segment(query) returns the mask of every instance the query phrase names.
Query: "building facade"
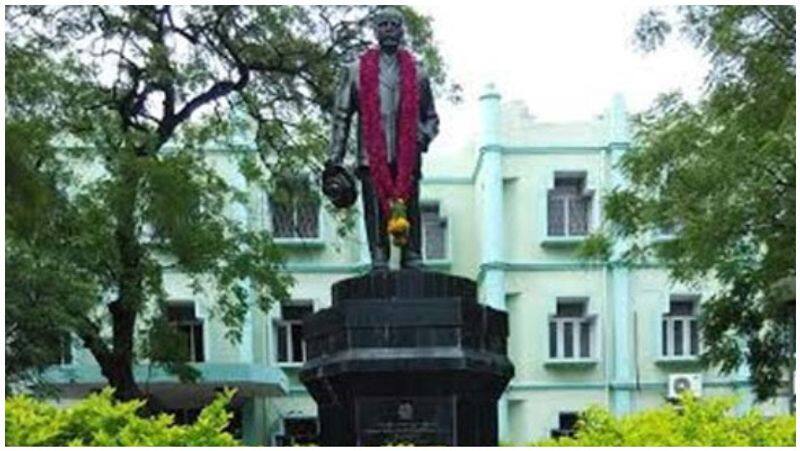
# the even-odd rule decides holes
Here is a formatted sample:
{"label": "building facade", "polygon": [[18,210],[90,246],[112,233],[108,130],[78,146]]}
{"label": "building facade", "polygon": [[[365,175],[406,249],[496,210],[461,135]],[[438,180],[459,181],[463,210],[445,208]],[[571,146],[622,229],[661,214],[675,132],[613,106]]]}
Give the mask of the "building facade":
{"label": "building facade", "polygon": [[[607,111],[590,122],[544,123],[535,120],[520,102],[502,103],[500,95],[491,85],[481,97],[481,125],[475,144],[456,151],[425,155],[421,188],[424,257],[427,268],[478,280],[481,302],[509,313],[509,354],[517,372],[499,403],[500,442],[523,444],[571,432],[578,412],[595,403],[620,415],[665,404],[678,390],[689,389],[703,396],[730,394],[739,396],[742,411],[754,405],[745,368],[729,376],[703,370],[697,359],[704,342],[697,325],[701,297],[713,289],[713,282],[691,286],[671,283],[664,269],[655,264],[632,266],[618,263],[619,248],[607,263],[577,258],[576,249],[602,222],[603,194],[626,183],[614,164],[629,148],[628,119],[621,96],[615,97]],[[182,384],[163,372],[143,364],[136,367],[137,380],[184,421],[190,421],[221,387],[237,387],[232,431],[248,444],[284,444],[314,442],[317,431],[316,406],[296,376],[306,356],[300,325],[304,317],[329,305],[331,284],[369,269],[369,256],[362,222],[348,234],[337,234],[337,219],[311,196],[278,201],[252,188],[249,205],[231,208],[230,214],[257,230],[270,231],[289,257],[286,269],[296,279],[291,298],[265,313],[254,307],[247,317],[241,343],[230,344],[223,326],[211,316],[213,300],[196,295],[180,272],[168,272],[165,282],[171,298],[170,319],[186,337],[188,357],[203,375],[196,384]],[[98,367],[87,352],[67,345],[64,358],[47,373],[60,385],[66,404],[105,384]],[[220,172],[239,187],[247,188],[231,153],[248,150],[248,136],[239,136],[240,150],[221,149],[211,155]],[[770,414],[789,410],[787,395],[758,406]],[[652,240],[670,239],[667,229]]]}

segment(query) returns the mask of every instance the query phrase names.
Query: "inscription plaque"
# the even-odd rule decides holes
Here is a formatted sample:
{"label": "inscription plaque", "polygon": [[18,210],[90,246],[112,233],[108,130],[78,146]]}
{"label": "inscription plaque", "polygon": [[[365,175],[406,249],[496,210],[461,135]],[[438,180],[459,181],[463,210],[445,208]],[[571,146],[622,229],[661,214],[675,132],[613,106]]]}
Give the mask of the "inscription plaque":
{"label": "inscription plaque", "polygon": [[455,397],[450,396],[441,396],[437,397],[360,397],[356,399],[357,437],[358,446],[383,446],[389,444],[413,444],[417,446],[455,445],[454,410]]}

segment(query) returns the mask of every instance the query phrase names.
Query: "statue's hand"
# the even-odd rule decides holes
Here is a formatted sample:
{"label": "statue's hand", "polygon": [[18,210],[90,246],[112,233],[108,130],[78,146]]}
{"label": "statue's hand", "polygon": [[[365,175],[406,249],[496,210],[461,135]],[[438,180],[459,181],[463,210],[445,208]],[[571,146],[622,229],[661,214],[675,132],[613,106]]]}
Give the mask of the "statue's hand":
{"label": "statue's hand", "polygon": [[427,136],[424,134],[420,132],[419,134],[418,132],[417,143],[417,149],[418,153],[420,153],[427,152],[429,144],[429,140]]}
{"label": "statue's hand", "polygon": [[355,187],[355,183],[342,165],[334,160],[330,160],[325,162],[325,169],[322,175],[322,189],[324,194],[339,208],[343,208],[351,206],[354,202],[357,195]]}

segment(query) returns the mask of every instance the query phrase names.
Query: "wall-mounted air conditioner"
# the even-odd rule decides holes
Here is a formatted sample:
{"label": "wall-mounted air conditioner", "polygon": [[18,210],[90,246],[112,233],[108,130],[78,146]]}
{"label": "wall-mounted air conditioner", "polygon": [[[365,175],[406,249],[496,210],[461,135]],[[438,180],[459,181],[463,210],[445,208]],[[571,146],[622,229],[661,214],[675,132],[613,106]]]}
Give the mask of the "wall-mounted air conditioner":
{"label": "wall-mounted air conditioner", "polygon": [[688,374],[673,374],[669,375],[667,399],[678,399],[681,393],[688,390],[696,397],[702,396],[702,378],[700,373],[690,373]]}

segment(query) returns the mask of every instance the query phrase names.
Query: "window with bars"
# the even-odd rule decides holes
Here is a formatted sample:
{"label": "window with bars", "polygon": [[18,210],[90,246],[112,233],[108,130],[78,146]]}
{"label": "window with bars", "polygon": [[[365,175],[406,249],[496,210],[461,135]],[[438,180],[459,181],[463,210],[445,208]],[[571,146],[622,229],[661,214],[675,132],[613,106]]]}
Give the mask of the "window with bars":
{"label": "window with bars", "polygon": [[549,358],[555,360],[586,359],[593,357],[593,334],[594,316],[587,314],[588,298],[558,298],[557,303],[556,314],[551,316],[549,324]]}
{"label": "window with bars", "polygon": [[420,207],[420,212],[422,227],[423,256],[425,260],[444,260],[448,258],[447,228],[448,226],[447,218],[440,216],[440,209],[438,204],[422,204]]}
{"label": "window with bars", "polygon": [[179,340],[179,345],[182,356],[187,362],[204,362],[203,323],[202,319],[196,317],[194,303],[190,302],[174,302],[167,306],[166,316],[169,324],[173,326],[178,334]]}
{"label": "window with bars", "polygon": [[696,310],[699,299],[695,297],[673,297],[670,301],[670,311],[662,317],[662,357],[694,357],[699,354],[700,340],[698,328],[698,322]]}
{"label": "window with bars", "polygon": [[269,199],[269,208],[271,215],[272,231],[274,238],[320,238],[320,202],[318,194],[312,189],[310,180],[306,178],[297,178],[278,183],[273,194]]}
{"label": "window with bars", "polygon": [[276,362],[280,363],[303,363],[306,359],[306,345],[302,337],[302,320],[313,313],[313,305],[309,302],[292,302],[290,303],[282,303],[280,307],[281,315],[280,319],[275,321],[274,336]]}
{"label": "window with bars", "polygon": [[586,177],[585,173],[556,173],[553,189],[548,191],[547,212],[548,223],[547,230],[548,236],[586,236],[589,232],[591,207],[593,192],[585,190]]}

